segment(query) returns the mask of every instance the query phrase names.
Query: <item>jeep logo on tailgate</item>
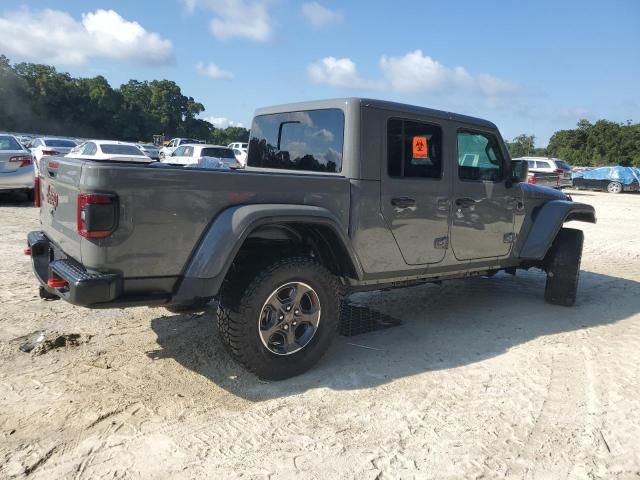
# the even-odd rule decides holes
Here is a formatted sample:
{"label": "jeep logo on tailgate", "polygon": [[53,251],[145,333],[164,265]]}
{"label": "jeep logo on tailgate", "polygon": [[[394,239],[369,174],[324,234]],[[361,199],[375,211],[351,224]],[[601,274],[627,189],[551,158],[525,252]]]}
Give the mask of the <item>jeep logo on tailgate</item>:
{"label": "jeep logo on tailgate", "polygon": [[57,192],[55,192],[54,188],[53,190],[49,184],[47,191],[47,196],[46,194],[47,202],[51,205],[56,209],[59,203],[59,196]]}

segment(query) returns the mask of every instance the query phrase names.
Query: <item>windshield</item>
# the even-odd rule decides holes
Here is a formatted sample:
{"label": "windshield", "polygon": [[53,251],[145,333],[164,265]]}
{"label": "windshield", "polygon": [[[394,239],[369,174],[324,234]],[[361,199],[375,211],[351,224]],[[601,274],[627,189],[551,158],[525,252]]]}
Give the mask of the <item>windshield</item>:
{"label": "windshield", "polygon": [[103,144],[101,147],[102,152],[106,154],[120,155],[139,156],[143,156],[142,152],[136,147],[131,145],[107,144]]}
{"label": "windshield", "polygon": [[571,167],[566,161],[562,160],[556,160],[556,165],[561,169],[566,170],[570,170],[571,168]]}
{"label": "windshield", "polygon": [[15,140],[15,138],[8,136],[0,136],[0,150],[23,150],[22,146]]}
{"label": "windshield", "polygon": [[78,145],[74,142],[70,140],[60,139],[47,139],[43,142],[45,142],[46,146],[55,147],[72,148]]}
{"label": "windshield", "polygon": [[220,148],[210,147],[208,148],[203,148],[201,154],[202,157],[207,157],[224,158],[235,159],[235,156],[233,150],[226,148]]}
{"label": "windshield", "polygon": [[159,148],[155,146],[150,144],[145,144],[143,145],[139,145],[140,148],[149,149],[155,149]]}

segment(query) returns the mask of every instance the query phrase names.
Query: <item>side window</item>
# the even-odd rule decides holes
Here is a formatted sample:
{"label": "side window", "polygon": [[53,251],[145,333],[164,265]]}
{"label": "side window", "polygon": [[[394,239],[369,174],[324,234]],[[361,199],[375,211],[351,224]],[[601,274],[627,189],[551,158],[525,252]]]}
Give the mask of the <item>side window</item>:
{"label": "side window", "polygon": [[172,156],[183,156],[184,154],[185,147],[179,147],[175,149]]}
{"label": "side window", "polygon": [[261,115],[255,118],[252,127],[248,162],[249,166],[255,167],[337,173],[341,171],[344,139],[344,112],[339,109],[322,109]]}
{"label": "side window", "polygon": [[486,133],[467,131],[459,131],[457,135],[458,161],[458,170],[459,178],[463,180],[482,181],[491,181],[496,182],[504,179],[504,159],[497,140],[494,135]]}
{"label": "side window", "polygon": [[528,166],[529,169],[536,168],[536,166],[535,161],[533,161],[529,160],[528,162],[527,160]]}
{"label": "side window", "polygon": [[95,143],[88,142],[90,143],[87,143],[83,151],[84,156],[85,155],[95,155],[97,151],[97,147]]}
{"label": "side window", "polygon": [[182,156],[186,156],[189,157],[193,156],[193,152],[194,148],[190,146],[184,146],[186,147],[181,147],[184,149],[182,155]]}
{"label": "side window", "polygon": [[442,131],[439,126],[410,120],[396,119],[389,119],[387,126],[387,169],[390,177],[405,177],[442,178]]}
{"label": "side window", "polygon": [[551,166],[549,162],[543,161],[538,161],[537,164],[538,164],[538,168],[551,168]]}

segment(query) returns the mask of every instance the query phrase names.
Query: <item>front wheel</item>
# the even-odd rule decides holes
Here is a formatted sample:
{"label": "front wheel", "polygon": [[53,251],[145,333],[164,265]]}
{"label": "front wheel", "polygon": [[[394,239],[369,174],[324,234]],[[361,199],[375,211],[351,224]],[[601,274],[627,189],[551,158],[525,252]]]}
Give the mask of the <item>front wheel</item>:
{"label": "front wheel", "polygon": [[582,230],[562,228],[556,237],[544,261],[547,277],[545,289],[545,300],[549,303],[566,306],[571,306],[575,303],[578,284],[584,237]]}
{"label": "front wheel", "polygon": [[239,275],[224,284],[220,297],[218,311],[218,326],[221,339],[233,357],[246,368],[261,378],[269,380],[282,380],[305,372],[318,362],[328,348],[337,331],[340,312],[341,294],[338,281],[326,268],[311,258],[303,257],[290,257],[272,263],[256,273]]}
{"label": "front wheel", "polygon": [[607,186],[607,191],[608,193],[617,194],[621,193],[623,189],[621,182],[617,182],[613,181],[615,182],[609,182]]}

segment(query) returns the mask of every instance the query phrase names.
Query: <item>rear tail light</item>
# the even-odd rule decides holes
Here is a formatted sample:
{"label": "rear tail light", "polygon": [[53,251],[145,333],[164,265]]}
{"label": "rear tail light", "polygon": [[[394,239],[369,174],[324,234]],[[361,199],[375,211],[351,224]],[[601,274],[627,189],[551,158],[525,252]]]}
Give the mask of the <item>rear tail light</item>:
{"label": "rear tail light", "polygon": [[31,248],[25,248],[23,252],[25,256],[30,256],[32,255],[32,251]]}
{"label": "rear tail light", "polygon": [[527,183],[530,184],[536,184],[537,182],[536,177],[534,176],[529,176],[527,179]]}
{"label": "rear tail light", "polygon": [[112,234],[117,225],[117,211],[118,206],[117,197],[109,194],[78,194],[77,201],[77,230],[80,235],[85,238],[105,238]]}
{"label": "rear tail light", "polygon": [[32,156],[28,155],[19,155],[21,156],[16,156],[10,157],[9,162],[12,163],[19,163],[18,168],[24,167],[27,166],[32,165]]}
{"label": "rear tail light", "polygon": [[69,286],[68,282],[54,274],[53,273],[53,277],[49,278],[47,282],[48,287],[53,288],[65,288]]}
{"label": "rear tail light", "polygon": [[39,208],[41,205],[41,180],[39,176],[34,177],[34,207]]}
{"label": "rear tail light", "polygon": [[42,154],[45,156],[52,156],[61,154],[57,151],[53,150],[42,150]]}

